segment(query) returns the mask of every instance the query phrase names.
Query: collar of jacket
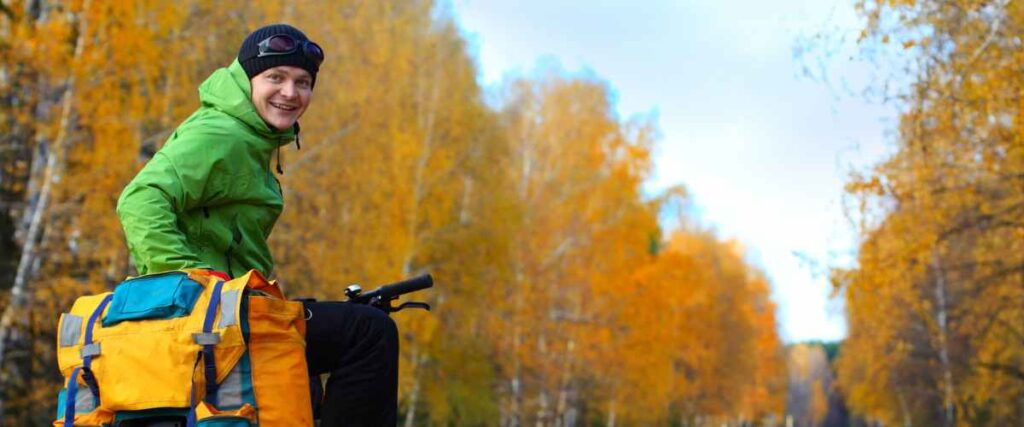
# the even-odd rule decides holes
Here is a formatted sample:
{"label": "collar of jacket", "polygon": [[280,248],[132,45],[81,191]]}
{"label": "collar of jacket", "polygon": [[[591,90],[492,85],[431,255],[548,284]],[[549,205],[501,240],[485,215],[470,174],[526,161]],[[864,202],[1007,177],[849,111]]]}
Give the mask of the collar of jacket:
{"label": "collar of jacket", "polygon": [[199,86],[199,95],[202,106],[216,109],[236,118],[247,125],[257,134],[279,145],[284,145],[296,139],[298,125],[284,131],[277,131],[269,127],[256,111],[251,101],[251,83],[237,58],[227,67],[218,69]]}

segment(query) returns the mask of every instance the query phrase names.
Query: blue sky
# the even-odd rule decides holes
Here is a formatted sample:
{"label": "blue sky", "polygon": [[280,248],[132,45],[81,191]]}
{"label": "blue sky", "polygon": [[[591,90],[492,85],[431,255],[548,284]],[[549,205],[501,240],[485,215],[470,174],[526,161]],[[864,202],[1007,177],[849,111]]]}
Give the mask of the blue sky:
{"label": "blue sky", "polygon": [[[858,94],[880,70],[858,59],[853,40],[861,27],[850,1],[804,0],[769,2],[749,0],[696,1],[524,0],[451,0],[450,6],[478,59],[481,83],[495,88],[505,77],[532,72],[540,61],[557,61],[569,72],[588,70],[606,81],[616,92],[620,116],[656,113],[662,134],[656,154],[656,173],[647,189],[653,192],[677,183],[688,187],[703,222],[715,228],[722,237],[736,239],[749,250],[748,259],[765,270],[773,284],[773,297],[778,304],[782,337],[787,343],[812,339],[836,340],[846,334],[841,301],[830,300],[825,267],[850,265],[857,239],[844,213],[842,187],[852,169],[862,170],[885,157],[896,118],[894,107],[868,101]],[[809,43],[818,47],[811,56],[795,53]],[[812,69],[816,78],[804,76],[804,67]]]}

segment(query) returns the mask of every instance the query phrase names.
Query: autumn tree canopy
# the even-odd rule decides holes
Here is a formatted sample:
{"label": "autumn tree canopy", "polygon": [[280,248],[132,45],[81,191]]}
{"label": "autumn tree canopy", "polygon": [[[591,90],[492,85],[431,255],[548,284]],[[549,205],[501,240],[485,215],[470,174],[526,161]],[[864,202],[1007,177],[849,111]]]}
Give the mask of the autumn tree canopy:
{"label": "autumn tree canopy", "polygon": [[910,77],[914,82],[899,98],[903,109],[895,154],[871,170],[855,175],[846,188],[860,203],[862,241],[856,268],[834,271],[834,281],[847,300],[850,331],[838,363],[839,382],[852,409],[865,418],[889,424],[918,425],[1017,425],[1024,421],[1024,197],[1024,96],[1024,64],[1019,37],[1024,28],[1024,5],[1008,1],[861,1],[858,6],[868,22],[861,43],[878,46],[894,45],[908,61],[892,78]]}
{"label": "autumn tree canopy", "polygon": [[695,225],[666,231],[658,222],[663,202],[686,197],[681,187],[659,196],[645,193],[643,185],[651,173],[659,126],[653,117],[619,118],[610,84],[593,75],[545,68],[490,89],[479,86],[476,64],[458,27],[429,0],[255,2],[66,0],[17,0],[3,3],[0,18],[0,300],[0,420],[2,425],[48,425],[60,384],[52,350],[57,316],[78,295],[109,289],[134,271],[113,209],[121,190],[197,104],[196,86],[217,67],[228,65],[248,31],[269,22],[292,22],[325,47],[327,54],[309,112],[303,117],[302,150],[282,150],[286,210],[271,238],[280,278],[291,295],[338,299],[347,283],[377,284],[431,271],[438,283],[427,295],[435,311],[397,314],[402,337],[400,404],[404,425],[539,425],[711,423],[782,420],[786,372],[766,274],[745,262],[743,248]]}

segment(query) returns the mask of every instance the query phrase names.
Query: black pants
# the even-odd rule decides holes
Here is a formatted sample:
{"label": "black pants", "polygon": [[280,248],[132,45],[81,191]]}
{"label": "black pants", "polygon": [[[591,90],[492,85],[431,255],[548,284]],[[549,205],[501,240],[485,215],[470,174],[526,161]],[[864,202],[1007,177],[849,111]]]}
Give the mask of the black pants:
{"label": "black pants", "polygon": [[398,334],[394,321],[380,310],[364,305],[339,302],[305,302],[307,311],[306,355],[311,377],[329,372],[319,415],[322,427],[351,426],[369,427],[396,426],[397,419],[398,357]]}

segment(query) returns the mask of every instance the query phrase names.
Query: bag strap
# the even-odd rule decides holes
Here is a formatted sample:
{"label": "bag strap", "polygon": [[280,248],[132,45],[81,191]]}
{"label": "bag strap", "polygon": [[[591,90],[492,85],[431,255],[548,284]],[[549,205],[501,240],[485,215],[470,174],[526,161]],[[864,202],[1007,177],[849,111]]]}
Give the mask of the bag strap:
{"label": "bag strap", "polygon": [[[195,343],[199,344],[203,347],[197,355],[196,364],[202,359],[204,370],[206,396],[204,400],[215,406],[218,387],[216,379],[216,366],[214,348],[220,340],[219,334],[213,331],[213,324],[221,302],[221,292],[225,281],[217,280],[210,299],[204,320],[202,332],[193,334],[193,339]],[[187,426],[192,427],[195,423],[195,410],[197,403],[195,399],[194,382],[193,389],[190,393],[190,409],[187,421]]]}
{"label": "bag strap", "polygon": [[77,379],[81,369],[80,367],[76,367],[72,372],[67,383],[65,395],[64,420],[64,426],[71,427],[73,426],[76,406],[77,384]]}
{"label": "bag strap", "polygon": [[189,410],[186,419],[186,427],[196,427],[196,412],[197,402],[195,396],[195,370],[199,363],[203,355],[202,351],[198,351],[196,357],[192,371],[192,376],[189,400]]}
{"label": "bag strap", "polygon": [[103,311],[112,299],[113,294],[107,294],[91,315],[86,327],[84,339],[84,344],[81,350],[82,360],[83,358],[82,376],[97,400],[100,401],[100,392],[97,381],[91,369],[91,363],[93,358],[100,355],[100,343],[94,343],[92,339],[94,327]]}
{"label": "bag strap", "polygon": [[203,332],[200,344],[202,344],[203,359],[206,382],[206,400],[216,406],[216,394],[218,387],[216,379],[216,367],[214,349],[215,345],[221,340],[218,334],[212,332],[213,323],[220,304],[222,288],[225,281],[218,280],[214,288],[210,304],[208,305],[206,315],[203,326]]}
{"label": "bag strap", "polygon": [[97,381],[91,369],[91,363],[93,358],[100,355],[100,343],[93,343],[93,329],[103,311],[112,299],[112,294],[107,294],[90,316],[86,327],[83,345],[80,352],[83,361],[82,366],[73,370],[68,382],[65,398],[64,425],[69,427],[73,425],[77,391],[78,387],[77,380],[79,372],[92,393],[96,402],[96,406],[99,406],[100,398],[100,392]]}

